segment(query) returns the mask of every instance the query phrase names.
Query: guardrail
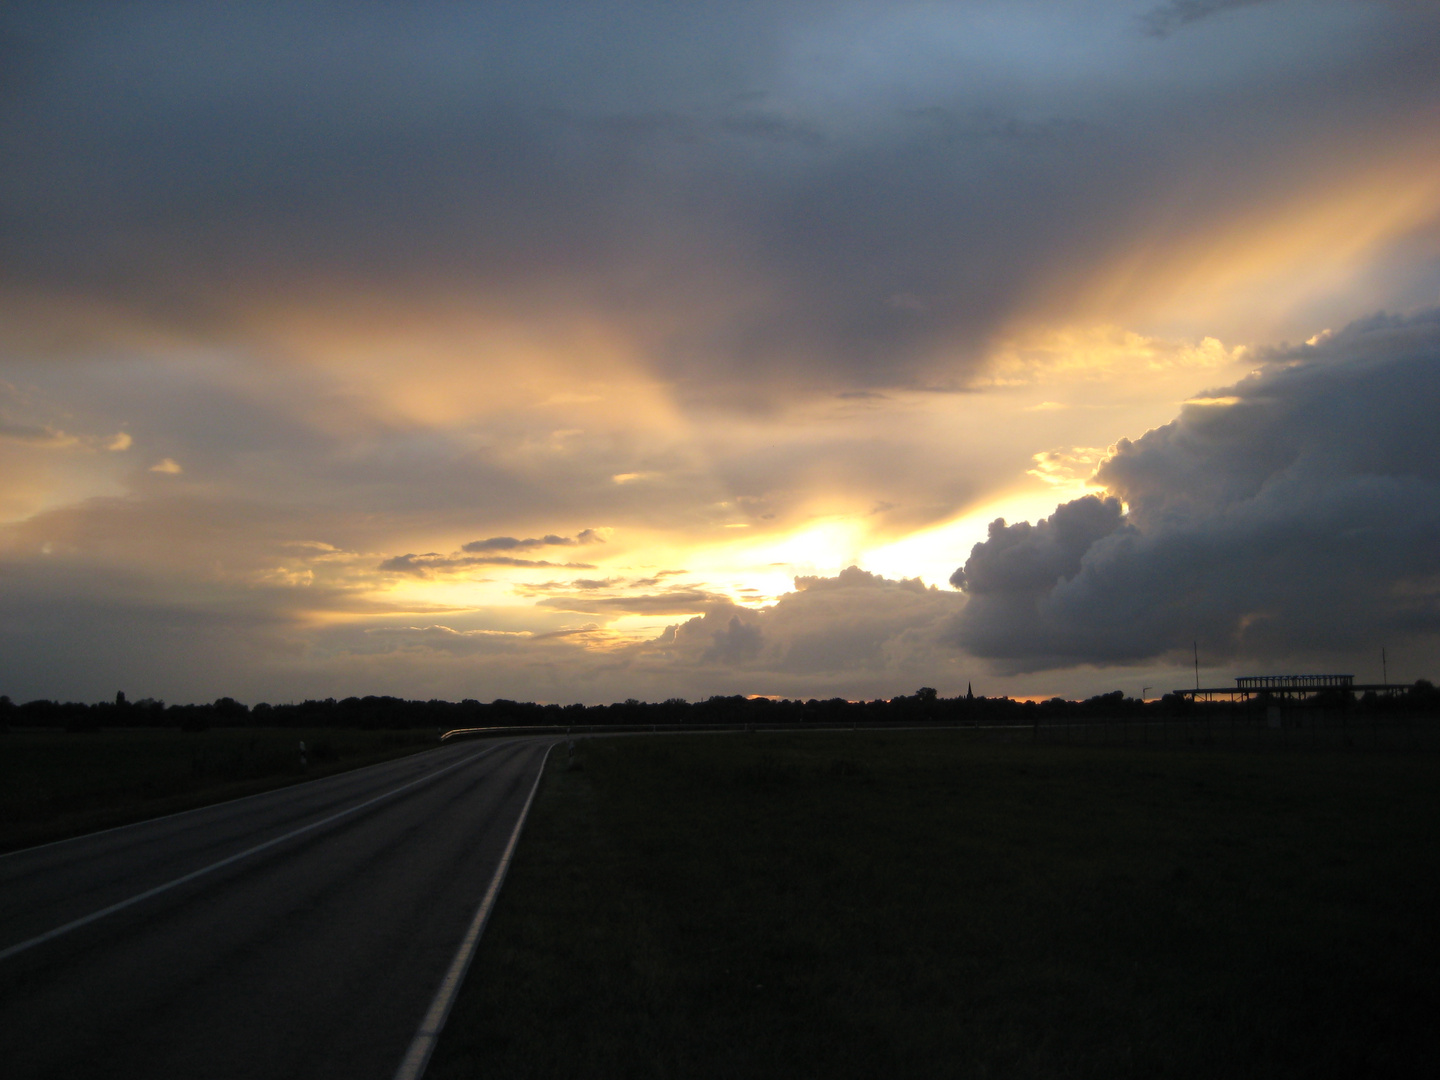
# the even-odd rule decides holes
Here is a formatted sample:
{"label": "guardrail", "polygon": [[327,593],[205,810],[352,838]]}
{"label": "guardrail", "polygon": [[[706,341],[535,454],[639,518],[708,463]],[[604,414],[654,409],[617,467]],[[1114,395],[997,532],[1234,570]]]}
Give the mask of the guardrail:
{"label": "guardrail", "polygon": [[1329,746],[1340,749],[1440,750],[1440,723],[1407,715],[1352,717],[1342,711],[1331,714],[1298,709],[1285,713],[1277,726],[1272,715],[1263,713],[1142,718],[1102,717],[1091,719],[1019,720],[1015,722],[984,724],[960,720],[891,722],[881,721],[842,723],[672,723],[592,725],[514,725],[456,729],[442,734],[441,739],[536,735],[619,735],[653,733],[677,733],[955,730],[1000,733],[1037,742],[1192,746]]}
{"label": "guardrail", "polygon": [[614,734],[747,731],[805,731],[954,729],[1030,728],[1030,722],[980,725],[969,721],[941,721],[860,721],[845,723],[823,722],[788,723],[777,722],[719,723],[689,723],[538,725],[513,725],[455,729],[441,734],[441,741],[468,736],[502,736],[532,734]]}

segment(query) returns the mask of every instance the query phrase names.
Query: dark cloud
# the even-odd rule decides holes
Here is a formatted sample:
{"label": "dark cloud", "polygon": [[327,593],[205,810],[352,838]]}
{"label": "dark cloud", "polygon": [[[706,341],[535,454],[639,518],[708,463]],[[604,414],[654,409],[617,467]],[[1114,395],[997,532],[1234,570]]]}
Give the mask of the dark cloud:
{"label": "dark cloud", "polygon": [[974,594],[1035,595],[1049,590],[1059,579],[1072,577],[1080,570],[1082,559],[1093,543],[1122,529],[1122,510],[1119,498],[1090,496],[1059,506],[1051,517],[1033,525],[1025,521],[1008,526],[999,518],[989,526],[989,539],[976,547],[967,563],[950,577],[950,584]]}
{"label": "dark cloud", "polygon": [[729,621],[717,628],[710,634],[710,642],[701,657],[702,662],[736,665],[757,657],[765,643],[764,634],[757,623],[744,621],[739,615],[730,615]]}
{"label": "dark cloud", "polygon": [[37,446],[59,446],[66,445],[74,441],[62,431],[46,425],[40,425],[10,422],[0,416],[0,440],[7,440]]}
{"label": "dark cloud", "polygon": [[605,597],[577,596],[563,596],[551,597],[538,601],[538,605],[565,611],[596,614],[612,614],[666,615],[689,614],[717,606],[731,606],[731,601],[726,597],[696,589],[678,589],[661,594]]}
{"label": "dark cloud", "polygon": [[634,587],[641,588],[651,588],[660,585],[665,578],[684,574],[688,572],[684,570],[661,570],[652,576],[633,580],[630,584]]}
{"label": "dark cloud", "polygon": [[595,569],[594,564],[576,563],[559,563],[543,560],[531,560],[505,556],[446,556],[433,552],[421,554],[410,553],[385,559],[377,568],[383,572],[405,574],[428,578],[440,574],[455,573],[476,567],[487,566],[538,568]]}
{"label": "dark cloud", "polygon": [[1180,27],[1205,19],[1219,12],[1240,8],[1251,7],[1272,0],[1170,0],[1170,2],[1156,7],[1140,16],[1139,20],[1143,33],[1155,37],[1165,37]]}
{"label": "dark cloud", "polygon": [[531,597],[546,597],[569,594],[576,590],[589,591],[608,590],[622,583],[624,579],[618,577],[601,579],[585,578],[576,578],[568,581],[554,580],[542,582],[529,582],[517,583],[512,587],[515,595]]}
{"label": "dark cloud", "polygon": [[1272,351],[1263,372],[1187,405],[1178,419],[1133,441],[1122,440],[1094,477],[1111,495],[1069,502],[1037,525],[996,523],[952,581],[967,591],[969,602],[955,626],[954,640],[977,655],[1002,659],[1023,671],[1090,662],[1120,665],[1186,649],[1195,638],[1210,658],[1342,660],[1391,642],[1422,642],[1440,634],[1440,398],[1440,309],[1408,318],[1376,315],[1312,345]]}
{"label": "dark cloud", "polygon": [[468,552],[527,551],[548,546],[577,546],[604,542],[603,537],[595,529],[585,529],[574,538],[548,534],[540,538],[517,539],[503,536],[474,541],[462,545],[462,550]]}
{"label": "dark cloud", "polygon": [[530,559],[496,553],[509,551],[526,552],[548,547],[574,547],[605,542],[602,533],[594,529],[585,529],[574,537],[547,534],[539,538],[519,539],[507,536],[498,536],[466,543],[459,549],[466,554],[455,553],[447,556],[437,552],[409,553],[384,560],[378,567],[381,572],[398,573],[428,578],[440,574],[454,573],[481,566],[538,568],[597,569],[593,564]]}

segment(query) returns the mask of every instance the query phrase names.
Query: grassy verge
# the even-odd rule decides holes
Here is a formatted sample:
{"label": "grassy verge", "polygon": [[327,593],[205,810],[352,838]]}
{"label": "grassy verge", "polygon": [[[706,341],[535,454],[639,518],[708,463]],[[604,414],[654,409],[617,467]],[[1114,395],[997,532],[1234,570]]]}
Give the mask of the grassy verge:
{"label": "grassy verge", "polygon": [[[369,764],[436,746],[434,730],[361,731],[228,728],[196,732],[161,729],[104,730],[95,732],[13,731],[0,735],[0,851],[19,848],[241,796]],[[298,743],[306,742],[308,765],[301,765]]]}
{"label": "grassy verge", "polygon": [[982,743],[957,732],[631,738],[578,743],[572,767],[557,748],[505,889],[428,1075],[435,1079],[480,1076],[695,1077],[802,1076],[1235,1077],[1428,1075],[1435,1062],[1440,947],[1440,759],[1427,755],[1250,752]]}

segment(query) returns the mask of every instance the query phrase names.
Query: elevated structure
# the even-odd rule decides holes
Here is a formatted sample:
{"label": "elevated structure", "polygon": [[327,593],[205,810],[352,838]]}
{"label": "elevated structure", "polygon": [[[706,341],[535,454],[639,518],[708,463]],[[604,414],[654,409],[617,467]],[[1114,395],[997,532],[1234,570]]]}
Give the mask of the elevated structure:
{"label": "elevated structure", "polygon": [[1248,701],[1252,698],[1259,698],[1300,701],[1321,693],[1339,693],[1346,696],[1355,693],[1373,692],[1383,695],[1403,693],[1409,686],[1390,684],[1355,684],[1353,674],[1308,674],[1304,675],[1257,675],[1237,677],[1234,687],[1189,688],[1174,690],[1174,694],[1194,700],[1213,700],[1218,699]]}
{"label": "elevated structure", "polygon": [[1316,691],[1332,689],[1350,690],[1353,686],[1354,675],[1263,675],[1236,677],[1236,690],[1266,690],[1271,692],[1284,691]]}

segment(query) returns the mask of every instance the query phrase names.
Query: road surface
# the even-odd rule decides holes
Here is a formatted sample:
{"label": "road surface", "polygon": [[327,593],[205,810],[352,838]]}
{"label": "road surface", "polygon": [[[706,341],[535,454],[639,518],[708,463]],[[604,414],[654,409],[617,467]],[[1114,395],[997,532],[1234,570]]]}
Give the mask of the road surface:
{"label": "road surface", "polygon": [[0,857],[0,1072],[7,1078],[334,1078],[391,1080],[406,1053],[496,871],[553,736],[462,743],[253,797]]}

